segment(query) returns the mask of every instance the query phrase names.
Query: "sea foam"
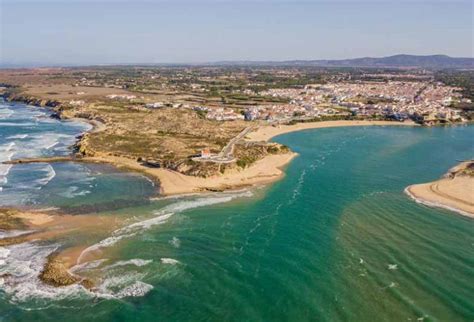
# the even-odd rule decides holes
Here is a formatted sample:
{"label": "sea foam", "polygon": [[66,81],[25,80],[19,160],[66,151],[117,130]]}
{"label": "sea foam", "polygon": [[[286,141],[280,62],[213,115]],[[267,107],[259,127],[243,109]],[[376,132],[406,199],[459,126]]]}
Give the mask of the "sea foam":
{"label": "sea foam", "polygon": [[[59,245],[38,245],[34,243],[24,243],[5,247],[0,247],[0,275],[3,276],[0,280],[0,289],[5,292],[7,300],[13,304],[21,303],[35,307],[42,304],[44,300],[55,301],[66,299],[83,298],[102,298],[106,299],[127,297],[142,296],[149,292],[154,287],[142,281],[146,274],[132,272],[127,274],[115,275],[110,273],[100,280],[93,291],[89,290],[78,284],[61,287],[50,286],[43,283],[39,278],[41,272],[48,256],[58,249]],[[92,264],[89,262],[89,267],[83,266],[81,268],[71,269],[71,272],[90,269],[101,264],[103,260],[99,260]]]}
{"label": "sea foam", "polygon": [[174,214],[195,208],[228,202],[236,198],[249,197],[253,195],[251,191],[245,191],[238,193],[223,193],[210,197],[199,198],[192,200],[180,200],[154,212],[155,217],[133,223],[114,231],[111,236],[83,250],[78,259],[78,263],[81,263],[82,261],[89,252],[96,251],[102,248],[112,246],[124,239],[132,237],[145,230],[149,229],[154,226],[166,223]]}

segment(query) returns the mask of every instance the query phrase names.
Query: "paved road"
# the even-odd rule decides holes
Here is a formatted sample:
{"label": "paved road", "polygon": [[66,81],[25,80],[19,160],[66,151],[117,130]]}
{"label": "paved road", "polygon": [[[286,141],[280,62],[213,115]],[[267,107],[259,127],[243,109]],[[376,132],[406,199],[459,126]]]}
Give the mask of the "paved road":
{"label": "paved road", "polygon": [[235,161],[235,158],[232,156],[235,144],[246,136],[249,132],[255,128],[255,124],[247,127],[235,137],[229,141],[227,145],[222,149],[220,153],[215,156],[212,156],[208,158],[200,158],[202,157],[193,158],[194,161],[212,162],[219,163],[230,163]]}
{"label": "paved road", "polygon": [[228,158],[226,159],[232,158],[232,155],[234,147],[237,142],[245,137],[250,131],[254,129],[255,126],[251,125],[253,126],[249,126],[246,128],[244,130],[231,140],[229,142],[221,151],[218,155],[219,158]]}

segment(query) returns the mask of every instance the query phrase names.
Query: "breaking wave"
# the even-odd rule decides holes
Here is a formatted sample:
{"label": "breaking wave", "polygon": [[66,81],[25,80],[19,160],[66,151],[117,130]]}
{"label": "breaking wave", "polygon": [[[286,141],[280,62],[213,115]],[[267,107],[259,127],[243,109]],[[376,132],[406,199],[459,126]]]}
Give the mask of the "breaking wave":
{"label": "breaking wave", "polygon": [[42,187],[46,185],[56,176],[56,172],[55,172],[53,167],[49,164],[47,164],[39,171],[45,175],[41,178],[35,180],[34,182],[37,189],[41,189]]}
{"label": "breaking wave", "polygon": [[153,260],[135,259],[131,259],[129,260],[119,261],[115,263],[105,267],[102,269],[109,269],[117,267],[127,266],[132,265],[138,267],[146,266],[147,265],[153,262]]}
{"label": "breaking wave", "polygon": [[14,111],[7,108],[2,108],[4,107],[3,105],[1,110],[0,108],[0,119],[6,119],[11,117],[14,113]]}
{"label": "breaking wave", "polygon": [[[31,243],[24,243],[6,247],[0,247],[0,287],[5,293],[10,303],[27,303],[35,307],[44,304],[44,300],[57,301],[65,299],[95,298],[114,299],[129,297],[142,296],[149,292],[154,287],[142,281],[146,274],[142,273],[132,272],[115,276],[113,272],[108,272],[91,291],[78,284],[61,287],[50,286],[43,283],[39,277],[48,256],[58,249],[60,245],[52,245],[44,246]],[[71,273],[94,268],[100,265],[104,260],[98,260],[79,267],[78,265],[71,269]],[[115,266],[131,264],[137,266],[143,266],[152,261],[138,260],[119,262]]]}
{"label": "breaking wave", "polygon": [[164,207],[154,213],[155,217],[134,223],[116,230],[112,234],[111,236],[85,249],[78,258],[78,263],[81,263],[85,256],[90,252],[96,251],[102,248],[109,247],[124,239],[132,237],[145,230],[147,230],[154,226],[166,223],[173,215],[190,209],[228,202],[236,198],[249,197],[253,195],[251,191],[246,191],[239,193],[223,193],[213,197],[199,198],[192,200],[182,200]]}
{"label": "breaking wave", "polygon": [[7,139],[24,139],[28,137],[30,135],[26,134],[20,134],[16,135],[8,136]]}
{"label": "breaking wave", "polygon": [[162,263],[166,264],[175,265],[180,263],[179,261],[171,258],[162,258],[160,259]]}

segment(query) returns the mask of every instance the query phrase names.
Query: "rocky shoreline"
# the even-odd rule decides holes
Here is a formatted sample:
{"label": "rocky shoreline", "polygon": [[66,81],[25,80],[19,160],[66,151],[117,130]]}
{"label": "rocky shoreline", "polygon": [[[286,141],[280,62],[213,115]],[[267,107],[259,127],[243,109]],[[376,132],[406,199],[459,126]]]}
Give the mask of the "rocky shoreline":
{"label": "rocky shoreline", "polygon": [[[268,143],[267,141],[255,142],[242,141],[236,143],[234,153],[237,157],[234,163],[195,162],[190,160],[176,162],[156,161],[143,157],[136,157],[122,153],[101,152],[91,145],[91,135],[95,135],[99,132],[107,132],[107,121],[99,116],[86,113],[76,113],[69,109],[64,109],[61,101],[39,99],[31,96],[6,92],[2,96],[9,102],[16,101],[40,107],[51,108],[53,112],[52,117],[62,120],[77,120],[86,122],[94,126],[91,130],[78,137],[73,147],[73,151],[69,157],[34,158],[8,161],[9,164],[44,162],[66,162],[70,161],[77,162],[108,163],[120,168],[133,171],[137,171],[148,176],[161,188],[161,193],[165,192],[160,176],[150,171],[156,168],[175,173],[184,178],[193,178],[211,180],[221,176],[238,172],[244,172],[256,162],[264,159],[268,156],[282,154],[291,154],[290,150],[286,147],[276,143]],[[230,190],[255,184],[254,179],[251,183],[221,184],[217,186],[213,184],[205,184],[201,187],[196,187],[191,191],[185,192],[216,191]]]}

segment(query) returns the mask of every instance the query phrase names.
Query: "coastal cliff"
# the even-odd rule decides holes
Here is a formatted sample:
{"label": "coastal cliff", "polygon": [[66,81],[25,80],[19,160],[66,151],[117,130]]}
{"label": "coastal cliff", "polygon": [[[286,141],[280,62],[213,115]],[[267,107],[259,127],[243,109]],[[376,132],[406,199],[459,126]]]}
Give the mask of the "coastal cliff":
{"label": "coastal cliff", "polygon": [[[11,88],[4,93],[4,98],[8,101],[17,101],[36,106],[51,108],[53,112],[52,116],[59,119],[80,119],[93,125],[93,129],[79,137],[73,148],[76,159],[99,158],[104,161],[113,158],[127,159],[145,168],[162,168],[177,172],[186,176],[208,178],[219,176],[237,170],[247,168],[257,161],[274,154],[284,154],[290,152],[287,148],[276,143],[256,142],[250,144],[241,139],[236,142],[233,151],[234,160],[230,162],[216,162],[204,159],[195,162],[194,157],[199,156],[200,150],[209,147],[214,154],[218,154],[244,127],[243,123],[236,123],[232,124],[207,121],[199,118],[195,113],[179,111],[159,111],[155,122],[150,122],[149,126],[139,120],[140,117],[151,118],[149,111],[123,110],[110,110],[110,107],[91,103],[78,107],[72,106],[66,101],[39,98],[35,96],[26,94],[17,88]],[[161,130],[155,130],[156,126],[161,126]],[[205,137],[201,133],[208,133]],[[134,122],[130,122],[131,117]]]}

